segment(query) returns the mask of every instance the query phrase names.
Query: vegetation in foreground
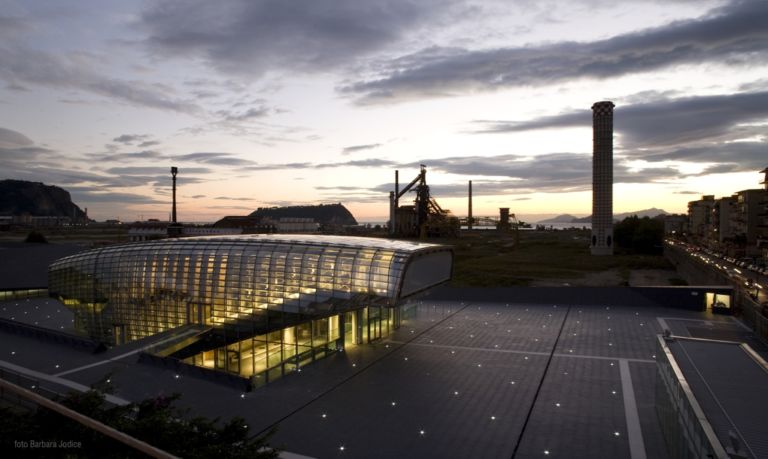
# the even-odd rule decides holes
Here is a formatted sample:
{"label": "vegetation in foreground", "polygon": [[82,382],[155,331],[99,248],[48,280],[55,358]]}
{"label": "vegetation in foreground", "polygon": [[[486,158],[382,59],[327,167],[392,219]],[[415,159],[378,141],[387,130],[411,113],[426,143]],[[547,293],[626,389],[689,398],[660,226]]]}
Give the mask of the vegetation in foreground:
{"label": "vegetation in foreground", "polygon": [[[266,444],[271,433],[265,436],[255,437],[249,435],[249,429],[243,418],[236,417],[226,422],[199,417],[189,418],[187,412],[174,406],[178,396],[152,398],[136,404],[107,408],[104,404],[104,394],[95,390],[82,393],[71,393],[59,402],[65,406],[163,450],[179,457],[190,458],[247,458],[270,459],[277,458],[279,452]],[[0,432],[3,432],[2,448],[6,453],[5,457],[14,457],[26,453],[33,453],[37,457],[102,458],[146,457],[140,453],[75,421],[41,407],[33,411],[27,411],[8,406],[0,408]],[[27,451],[15,447],[14,440],[54,442],[65,446],[61,448],[39,448]]]}
{"label": "vegetation in foreground", "polygon": [[555,231],[520,231],[519,244],[515,245],[513,236],[501,236],[496,234],[466,233],[460,238],[443,242],[453,245],[455,251],[454,272],[452,285],[462,287],[495,286],[525,286],[536,280],[571,279],[581,278],[587,273],[617,270],[625,282],[629,280],[629,271],[639,269],[653,269],[674,270],[673,266],[662,256],[634,253],[619,247],[614,256],[591,256],[589,248],[590,230],[575,230]]}

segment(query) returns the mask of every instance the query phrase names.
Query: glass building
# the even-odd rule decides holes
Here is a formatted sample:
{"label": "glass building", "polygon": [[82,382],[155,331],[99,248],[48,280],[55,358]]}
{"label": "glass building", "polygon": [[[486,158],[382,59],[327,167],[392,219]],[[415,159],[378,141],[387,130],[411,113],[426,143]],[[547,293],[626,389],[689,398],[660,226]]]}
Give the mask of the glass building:
{"label": "glass building", "polygon": [[401,322],[400,300],[451,279],[453,252],[448,246],[373,238],[335,236],[270,234],[263,235],[208,236],[146,242],[95,249],[57,260],[49,268],[49,293],[75,312],[75,326],[95,340],[111,345],[122,344],[183,326],[199,328],[197,333],[165,350],[164,354],[197,366],[219,370],[265,382],[345,346],[370,342],[385,336]]}

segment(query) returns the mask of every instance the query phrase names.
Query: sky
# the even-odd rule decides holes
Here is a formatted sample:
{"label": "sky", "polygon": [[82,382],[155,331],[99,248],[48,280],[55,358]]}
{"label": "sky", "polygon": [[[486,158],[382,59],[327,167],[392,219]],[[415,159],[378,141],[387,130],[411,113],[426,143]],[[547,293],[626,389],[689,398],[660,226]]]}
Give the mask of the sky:
{"label": "sky", "polygon": [[615,102],[614,213],[657,207],[670,212],[685,212],[687,203],[705,193],[724,197],[742,189],[758,188],[768,155],[768,1],[573,0],[564,1],[362,0],[103,1],[0,1],[0,178],[31,180],[62,187],[97,220],[169,219],[171,189],[170,166],[178,166],[179,220],[210,222],[227,215],[245,215],[259,207],[343,202],[359,221],[385,221],[396,168],[407,184],[425,163],[428,183],[441,206],[460,216],[467,214],[467,181],[473,180],[473,214],[495,216],[503,206],[527,222],[563,213],[585,216],[591,212],[592,103],[606,99]]}

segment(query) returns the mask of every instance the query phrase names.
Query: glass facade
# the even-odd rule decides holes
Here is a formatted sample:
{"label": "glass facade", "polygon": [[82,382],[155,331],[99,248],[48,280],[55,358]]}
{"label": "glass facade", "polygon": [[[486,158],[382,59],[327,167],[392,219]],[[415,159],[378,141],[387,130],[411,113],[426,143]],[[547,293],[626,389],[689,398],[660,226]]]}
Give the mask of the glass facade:
{"label": "glass facade", "polygon": [[388,330],[396,313],[387,308],[395,306],[400,298],[451,279],[452,249],[440,245],[355,237],[271,234],[266,235],[210,236],[144,242],[92,250],[58,260],[49,267],[49,293],[74,311],[76,326],[94,339],[112,345],[125,343],[185,325],[199,325],[210,329],[206,349],[184,358],[195,364],[246,376],[279,367],[282,373],[285,361],[298,366],[308,358],[312,359],[343,344],[348,328],[352,327],[354,343],[367,342],[382,336],[382,330]]}

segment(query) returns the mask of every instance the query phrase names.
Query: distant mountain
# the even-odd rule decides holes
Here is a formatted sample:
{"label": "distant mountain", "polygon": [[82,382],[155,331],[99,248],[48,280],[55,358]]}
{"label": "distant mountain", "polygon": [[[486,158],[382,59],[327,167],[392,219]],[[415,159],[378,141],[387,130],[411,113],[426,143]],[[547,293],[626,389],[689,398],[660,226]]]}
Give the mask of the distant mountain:
{"label": "distant mountain", "polygon": [[[636,215],[641,218],[646,217],[652,218],[661,215],[667,215],[668,213],[661,209],[652,208],[644,210],[614,214],[613,218],[616,221],[620,221],[628,217]],[[557,223],[571,223],[578,224],[591,223],[591,216],[592,215],[580,218],[575,217],[569,214],[564,214],[556,217],[537,222],[542,224]]]}
{"label": "distant mountain", "polygon": [[548,223],[571,223],[578,219],[578,218],[572,215],[568,214],[563,214],[555,217],[544,220],[537,222],[543,224]]}
{"label": "distant mountain", "polygon": [[627,212],[613,215],[615,220],[623,220],[623,219],[631,216],[636,215],[641,218],[646,217],[653,218],[659,215],[666,215],[669,213],[661,209],[653,208],[649,208],[651,209],[639,210],[641,211]]}
{"label": "distant mountain", "polygon": [[275,219],[286,218],[312,218],[322,225],[357,225],[358,223],[346,207],[340,204],[326,204],[302,206],[275,207],[269,208],[259,208],[250,214],[250,217],[263,218],[267,217]]}
{"label": "distant mountain", "polygon": [[74,220],[81,220],[86,217],[85,213],[71,201],[71,197],[69,192],[59,187],[46,185],[42,183],[16,180],[0,180],[0,215],[8,216],[15,215],[70,217]]}

